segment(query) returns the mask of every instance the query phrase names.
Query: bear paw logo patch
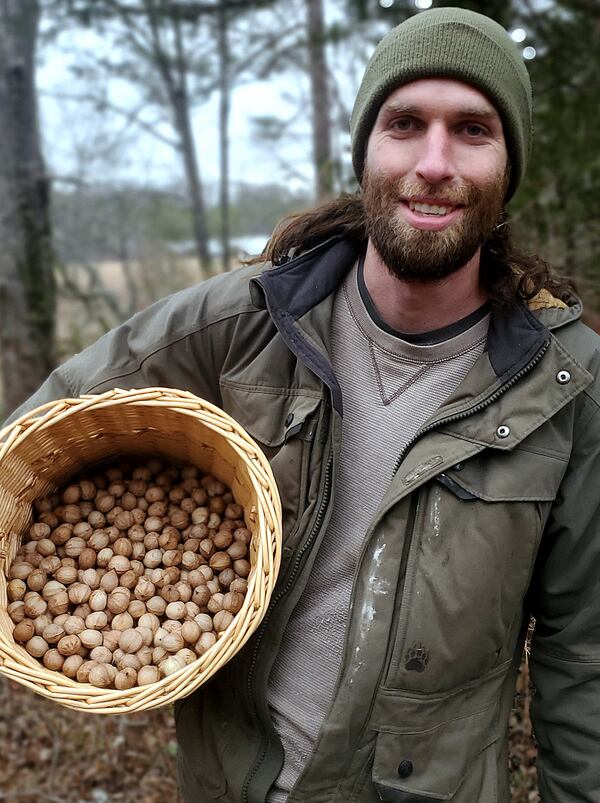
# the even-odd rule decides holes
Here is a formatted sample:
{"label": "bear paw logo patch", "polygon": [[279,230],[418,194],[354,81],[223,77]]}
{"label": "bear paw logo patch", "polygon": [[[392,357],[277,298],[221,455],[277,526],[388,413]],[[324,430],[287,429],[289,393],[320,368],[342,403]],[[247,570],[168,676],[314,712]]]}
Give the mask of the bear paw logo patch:
{"label": "bear paw logo patch", "polygon": [[429,663],[430,654],[421,642],[413,645],[408,651],[406,655],[405,668],[408,671],[412,671],[423,672]]}

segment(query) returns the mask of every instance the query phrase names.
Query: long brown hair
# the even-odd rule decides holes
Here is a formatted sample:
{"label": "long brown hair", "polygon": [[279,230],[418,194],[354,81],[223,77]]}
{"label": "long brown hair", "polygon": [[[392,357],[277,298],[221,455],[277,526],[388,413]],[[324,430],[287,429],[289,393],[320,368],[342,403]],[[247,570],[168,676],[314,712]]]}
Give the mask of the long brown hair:
{"label": "long brown hair", "polygon": [[[505,308],[521,300],[528,301],[543,289],[549,290],[554,296],[565,302],[572,298],[575,288],[572,280],[554,274],[548,264],[540,256],[527,254],[513,244],[509,221],[505,218],[495,229],[491,237],[482,247],[482,282],[495,308]],[[265,262],[279,264],[293,254],[305,251],[332,235],[342,233],[366,246],[368,236],[366,218],[361,193],[343,195],[306,212],[287,216],[280,221],[261,254],[246,260],[246,264]]]}

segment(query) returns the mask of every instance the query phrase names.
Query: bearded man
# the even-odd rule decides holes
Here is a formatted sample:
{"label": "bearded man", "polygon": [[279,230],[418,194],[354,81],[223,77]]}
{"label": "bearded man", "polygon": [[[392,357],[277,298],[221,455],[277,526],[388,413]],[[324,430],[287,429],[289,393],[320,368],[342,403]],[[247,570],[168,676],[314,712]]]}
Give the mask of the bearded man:
{"label": "bearded man", "polygon": [[486,16],[447,7],[416,15],[389,33],[376,48],[358,93],[351,121],[353,165],[363,191],[283,223],[260,258],[241,269],[161,301],[123,325],[57,370],[29,404],[117,387],[171,386],[187,389],[225,408],[265,448],[277,479],[284,511],[283,563],[274,596],[261,627],[246,647],[205,686],[176,704],[180,786],[186,803],[373,803],[380,800],[396,803],[508,803],[507,724],[529,615],[537,619],[530,663],[536,690],[532,713],[539,750],[539,782],[544,803],[599,803],[600,779],[595,760],[600,742],[600,526],[598,480],[600,474],[599,339],[580,322],[581,303],[541,260],[518,253],[511,245],[503,211],[525,173],[531,138],[531,89],[520,54],[505,31]]}

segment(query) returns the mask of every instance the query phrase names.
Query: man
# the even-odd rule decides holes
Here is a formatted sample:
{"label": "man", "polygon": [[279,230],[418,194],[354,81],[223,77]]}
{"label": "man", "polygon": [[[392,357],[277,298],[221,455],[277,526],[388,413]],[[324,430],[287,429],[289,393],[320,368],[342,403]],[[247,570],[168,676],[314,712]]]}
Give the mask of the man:
{"label": "man", "polygon": [[529,613],[537,619],[531,659],[540,787],[544,803],[598,803],[600,779],[595,762],[600,731],[598,704],[600,651],[600,543],[597,478],[600,471],[598,338],[579,322],[581,306],[565,284],[550,276],[543,263],[511,250],[502,211],[525,173],[531,134],[531,86],[521,58],[504,29],[485,17],[460,9],[440,9],[415,16],[385,36],[367,67],[351,121],[353,164],[363,192],[294,219],[276,231],[265,252],[268,258],[157,303],[57,370],[27,406],[57,397],[127,386],[166,385],[189,389],[231,413],[266,450],[276,475],[284,509],[283,563],[273,599],[257,635],[212,681],[176,705],[180,783],[187,803],[263,803],[479,802],[510,801],[507,771],[507,724]]}

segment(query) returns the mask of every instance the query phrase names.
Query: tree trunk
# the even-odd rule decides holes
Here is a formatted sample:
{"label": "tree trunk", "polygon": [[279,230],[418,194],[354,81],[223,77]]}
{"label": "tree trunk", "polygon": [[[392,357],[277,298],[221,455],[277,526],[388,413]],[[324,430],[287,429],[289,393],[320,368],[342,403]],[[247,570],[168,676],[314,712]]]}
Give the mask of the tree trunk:
{"label": "tree trunk", "polygon": [[229,144],[228,131],[230,100],[230,91],[228,31],[228,22],[227,9],[221,4],[218,19],[219,49],[219,74],[220,96],[219,125],[220,155],[220,207],[221,229],[220,233],[223,271],[228,271],[230,267],[229,195]]}
{"label": "tree trunk", "polygon": [[189,196],[192,209],[194,239],[197,252],[202,267],[205,271],[210,272],[212,260],[209,248],[205,206],[202,185],[191,126],[189,103],[186,94],[176,91],[172,99],[174,118],[174,125],[180,140],[180,145]]}
{"label": "tree trunk", "polygon": [[325,52],[325,32],[323,0],[306,0],[309,56],[309,69],[311,89],[313,141],[313,157],[315,172],[317,201],[333,194],[333,173],[332,169],[329,82]]}
{"label": "tree trunk", "polygon": [[156,25],[156,18],[151,19],[155,36],[155,46],[157,50],[157,60],[162,71],[172,108],[175,128],[179,138],[185,173],[192,210],[194,239],[199,260],[203,270],[209,273],[212,261],[209,246],[207,220],[202,184],[196,150],[196,146],[192,130],[190,106],[187,85],[187,72],[189,68],[184,51],[180,17],[174,13],[172,20],[176,51],[177,79],[173,77],[168,65],[168,61],[161,50]]}
{"label": "tree trunk", "polygon": [[54,336],[55,310],[55,291],[50,241],[49,188],[40,146],[35,83],[35,50],[39,19],[38,0],[0,0],[0,173],[0,340],[1,378],[4,416],[8,414],[37,389],[55,365]]}

